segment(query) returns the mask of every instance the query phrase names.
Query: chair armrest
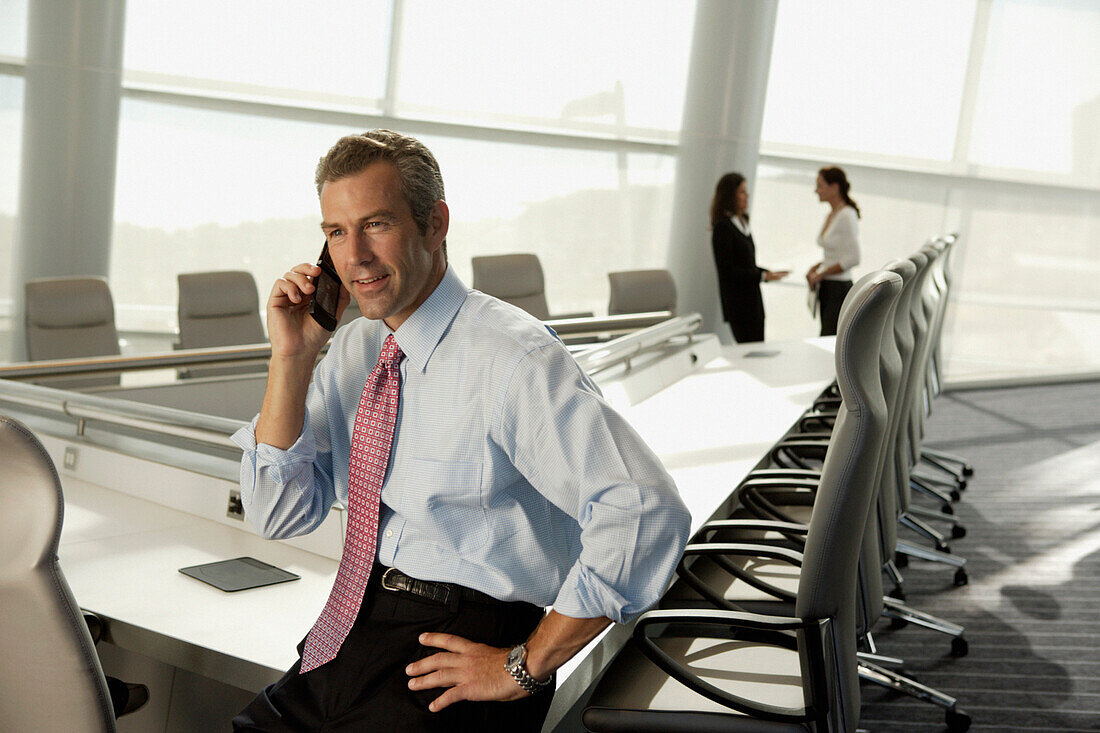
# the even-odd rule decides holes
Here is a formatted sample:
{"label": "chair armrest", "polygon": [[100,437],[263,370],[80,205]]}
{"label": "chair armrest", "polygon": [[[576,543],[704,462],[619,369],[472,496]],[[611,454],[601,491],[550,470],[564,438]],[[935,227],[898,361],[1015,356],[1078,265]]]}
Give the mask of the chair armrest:
{"label": "chair armrest", "polygon": [[[772,480],[765,480],[746,482],[737,487],[731,495],[732,502],[760,520],[771,521],[801,526],[801,522],[782,509],[780,505],[812,506],[816,497],[817,481],[776,479]],[[788,537],[799,544],[803,542]],[[778,495],[778,501],[773,500]]]}
{"label": "chair armrest", "polygon": [[697,533],[697,536],[707,531],[713,530],[715,531],[727,529],[732,530],[747,530],[774,531],[782,533],[789,532],[795,534],[805,535],[807,531],[806,525],[779,521],[744,519],[727,519],[723,520],[715,520],[705,523]]}
{"label": "chair armrest", "polygon": [[815,469],[783,468],[763,468],[754,470],[748,474],[748,480],[752,480],[758,478],[762,479],[777,478],[806,478],[819,479],[821,474],[821,470]]}
{"label": "chair armrest", "polygon": [[718,608],[740,611],[740,607],[720,595],[693,572],[687,565],[688,558],[704,556],[709,557],[722,569],[751,586],[782,601],[794,602],[795,594],[761,579],[751,572],[747,572],[726,559],[731,556],[765,558],[787,562],[796,567],[802,567],[802,553],[787,548],[751,543],[700,542],[687,545],[677,567],[677,573],[688,585]]}
{"label": "chair armrest", "polygon": [[829,412],[827,413],[808,413],[802,416],[796,424],[799,431],[805,431],[817,428],[827,428],[831,429],[835,423],[836,412]]}
{"label": "chair armrest", "polygon": [[773,446],[769,453],[769,458],[772,463],[785,468],[802,468],[807,469],[811,467],[805,458],[811,458],[815,460],[823,459],[823,451],[828,448],[829,439],[816,438],[807,439],[783,440]]}
{"label": "chair armrest", "polygon": [[[788,617],[776,617],[743,612],[699,609],[649,611],[637,619],[633,631],[633,638],[644,655],[667,674],[695,692],[721,705],[754,717],[785,722],[803,722],[818,719],[822,713],[810,707],[790,708],[773,705],[735,695],[710,684],[671,657],[654,642],[653,638],[697,638],[701,636],[755,641],[798,651],[801,641],[809,636],[817,645],[829,632],[829,619],[804,620]],[[816,661],[819,655],[811,651],[810,658]]]}

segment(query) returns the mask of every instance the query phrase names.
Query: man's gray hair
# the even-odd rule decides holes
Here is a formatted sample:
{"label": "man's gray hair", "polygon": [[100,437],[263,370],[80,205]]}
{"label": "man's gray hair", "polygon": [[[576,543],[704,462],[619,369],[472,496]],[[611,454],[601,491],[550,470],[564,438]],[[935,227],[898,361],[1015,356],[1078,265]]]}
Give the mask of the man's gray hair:
{"label": "man's gray hair", "polygon": [[379,160],[389,161],[395,166],[401,181],[403,195],[411,210],[413,218],[420,232],[426,232],[434,203],[438,200],[445,200],[444,185],[437,161],[429,149],[418,140],[387,129],[374,129],[361,134],[342,137],[321,159],[316,170],[315,181],[319,197],[325,183],[339,180],[359,173],[372,163]]}

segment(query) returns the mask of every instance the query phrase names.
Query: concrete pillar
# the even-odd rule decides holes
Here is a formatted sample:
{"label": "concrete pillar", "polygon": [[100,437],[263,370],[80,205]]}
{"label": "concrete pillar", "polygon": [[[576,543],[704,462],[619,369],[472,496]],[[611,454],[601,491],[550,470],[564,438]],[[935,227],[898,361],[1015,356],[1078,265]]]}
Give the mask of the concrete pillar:
{"label": "concrete pillar", "polygon": [[30,0],[28,11],[28,36],[25,84],[21,176],[12,273],[13,317],[12,360],[25,359],[23,283],[34,278],[75,275],[108,276],[111,241],[126,0]]}
{"label": "concrete pillar", "polygon": [[678,285],[678,311],[701,313],[705,330],[718,333],[724,342],[732,342],[731,333],[722,318],[710,238],[708,207],[719,176],[734,169],[745,175],[751,196],[755,179],[768,75],[776,20],[777,0],[753,0],[749,2],[731,2],[727,0],[698,0],[681,133],[667,265]]}

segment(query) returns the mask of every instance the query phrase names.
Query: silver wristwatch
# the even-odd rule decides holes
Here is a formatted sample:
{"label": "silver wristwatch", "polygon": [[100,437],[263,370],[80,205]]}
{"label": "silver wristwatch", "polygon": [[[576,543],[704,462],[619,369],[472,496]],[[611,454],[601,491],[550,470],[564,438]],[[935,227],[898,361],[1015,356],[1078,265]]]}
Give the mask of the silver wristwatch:
{"label": "silver wristwatch", "polygon": [[505,668],[521,688],[530,694],[534,694],[551,684],[553,676],[544,681],[540,681],[531,676],[526,667],[527,650],[525,644],[518,644],[510,650],[506,659]]}

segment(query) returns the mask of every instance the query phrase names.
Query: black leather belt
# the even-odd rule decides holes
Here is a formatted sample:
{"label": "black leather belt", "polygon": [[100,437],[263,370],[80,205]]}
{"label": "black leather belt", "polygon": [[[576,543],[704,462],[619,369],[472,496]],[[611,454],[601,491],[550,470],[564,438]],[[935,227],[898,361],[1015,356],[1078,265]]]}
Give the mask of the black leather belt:
{"label": "black leather belt", "polygon": [[444,604],[448,604],[459,599],[483,603],[502,603],[502,602],[482,592],[452,583],[436,582],[419,580],[406,575],[396,568],[385,568],[381,578],[381,586],[386,590],[407,592]]}

